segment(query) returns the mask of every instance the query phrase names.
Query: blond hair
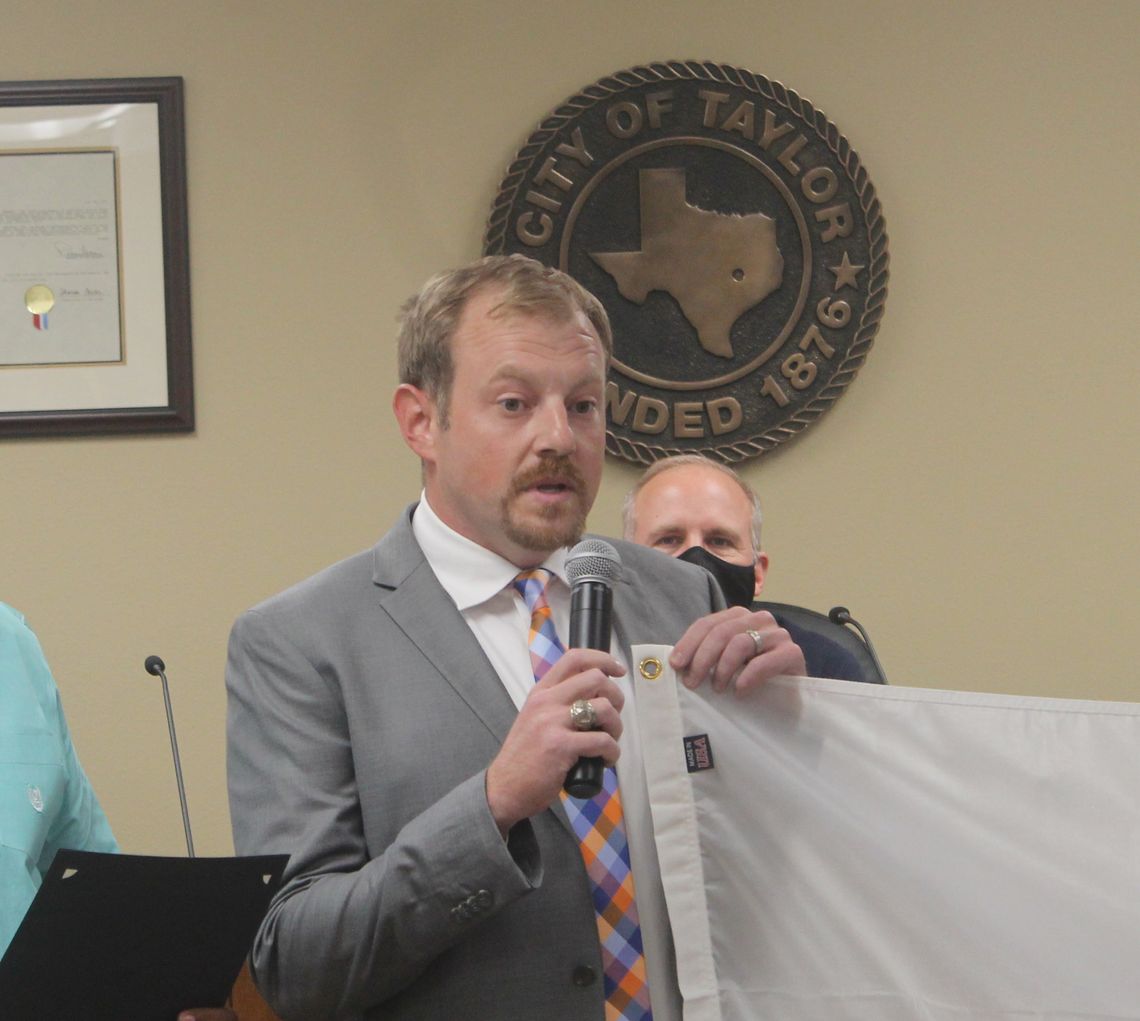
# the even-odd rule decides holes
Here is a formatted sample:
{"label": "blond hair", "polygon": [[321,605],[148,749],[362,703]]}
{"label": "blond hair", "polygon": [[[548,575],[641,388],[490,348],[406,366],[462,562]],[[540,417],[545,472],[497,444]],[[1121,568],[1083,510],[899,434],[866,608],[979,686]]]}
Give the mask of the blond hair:
{"label": "blond hair", "polygon": [[398,368],[400,382],[410,384],[426,392],[436,402],[443,427],[448,426],[448,406],[454,374],[451,343],[467,301],[478,291],[494,289],[500,298],[491,315],[523,314],[562,322],[584,315],[596,333],[608,360],[612,352],[612,335],[608,317],[600,301],[567,274],[520,254],[487,256],[465,266],[436,275],[402,306],[398,339]]}

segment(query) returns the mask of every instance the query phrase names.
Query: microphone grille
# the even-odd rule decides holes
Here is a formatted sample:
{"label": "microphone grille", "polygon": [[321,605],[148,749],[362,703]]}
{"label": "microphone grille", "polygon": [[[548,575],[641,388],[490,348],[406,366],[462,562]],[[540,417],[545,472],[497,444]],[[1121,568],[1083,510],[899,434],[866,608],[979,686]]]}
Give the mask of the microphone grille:
{"label": "microphone grille", "polygon": [[581,541],[570,550],[566,563],[566,572],[572,587],[580,581],[595,581],[609,586],[620,578],[622,569],[620,556],[617,551],[610,543],[600,539],[590,538]]}

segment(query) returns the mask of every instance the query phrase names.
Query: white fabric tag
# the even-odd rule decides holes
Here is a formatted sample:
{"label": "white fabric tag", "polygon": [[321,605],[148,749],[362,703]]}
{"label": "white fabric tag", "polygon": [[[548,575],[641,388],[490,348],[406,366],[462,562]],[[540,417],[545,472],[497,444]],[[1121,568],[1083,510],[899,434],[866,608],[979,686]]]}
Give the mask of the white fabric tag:
{"label": "white fabric tag", "polygon": [[[911,689],[826,680],[778,678],[747,698],[683,689],[667,666],[668,647],[633,648],[634,701],[643,739],[645,770],[687,1021],[912,1021],[1113,1021],[1140,1017],[1140,705]],[[689,773],[684,738],[705,734],[706,767]],[[637,666],[648,657],[662,663],[660,680],[646,680]]]}

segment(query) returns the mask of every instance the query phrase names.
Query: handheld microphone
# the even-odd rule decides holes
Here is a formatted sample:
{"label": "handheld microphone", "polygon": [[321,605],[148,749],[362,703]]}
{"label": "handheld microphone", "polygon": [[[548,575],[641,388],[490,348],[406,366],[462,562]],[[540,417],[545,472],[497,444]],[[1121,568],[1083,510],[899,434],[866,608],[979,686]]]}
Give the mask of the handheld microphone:
{"label": "handheld microphone", "polygon": [[191,833],[187,801],[185,793],[172,709],[163,659],[156,655],[146,657],[144,667],[148,673],[161,678],[171,746],[176,778],[182,814],[184,830],[189,858],[195,857]]}
{"label": "handheld microphone", "polygon": [[842,626],[850,624],[857,630],[867,648],[873,662],[881,677],[886,683],[886,675],[869,635],[862,625],[852,616],[847,608],[842,606],[836,606],[829,611],[828,616],[831,622]]}
{"label": "handheld microphone", "polygon": [[[567,557],[566,572],[571,585],[571,603],[568,647],[593,649],[608,652],[611,646],[612,624],[612,585],[621,575],[621,558],[612,544],[599,539],[585,539],[574,546]],[[600,757],[581,757],[567,774],[563,787],[570,796],[581,799],[592,798],[601,791],[605,765]]]}

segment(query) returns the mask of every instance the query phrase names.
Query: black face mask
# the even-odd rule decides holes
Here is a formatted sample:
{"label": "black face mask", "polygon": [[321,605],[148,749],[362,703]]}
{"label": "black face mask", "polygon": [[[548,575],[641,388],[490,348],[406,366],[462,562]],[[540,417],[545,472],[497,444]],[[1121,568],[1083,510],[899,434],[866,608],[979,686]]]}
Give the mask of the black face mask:
{"label": "black face mask", "polygon": [[730,563],[712,554],[700,546],[690,548],[678,555],[678,559],[703,567],[715,577],[729,606],[741,606],[749,609],[754,599],[756,580],[754,566]]}

